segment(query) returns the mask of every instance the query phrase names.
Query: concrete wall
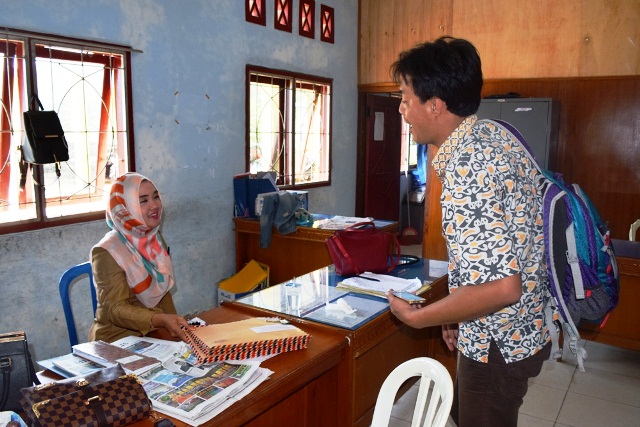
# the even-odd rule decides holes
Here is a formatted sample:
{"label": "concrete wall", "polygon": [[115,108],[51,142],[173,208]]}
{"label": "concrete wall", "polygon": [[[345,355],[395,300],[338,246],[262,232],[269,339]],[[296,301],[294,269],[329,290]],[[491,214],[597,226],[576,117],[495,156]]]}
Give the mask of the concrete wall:
{"label": "concrete wall", "polygon": [[[143,53],[132,53],[133,107],[137,171],[152,178],[162,193],[166,213],[163,234],[171,248],[177,279],[174,298],[180,314],[193,314],[216,305],[216,283],[235,272],[235,248],[232,219],[233,205],[232,176],[244,172],[245,68],[246,63],[333,78],[333,165],[331,186],[310,190],[310,211],[353,216],[355,207],[355,177],[357,106],[357,0],[316,0],[316,39],[298,36],[298,1],[293,2],[293,34],[273,29],[273,1],[267,1],[267,27],[245,23],[244,1],[234,0],[0,0],[0,26],[129,45]],[[36,361],[69,352],[67,332],[57,287],[59,277],[68,267],[87,260],[90,249],[108,230],[104,220],[37,231],[0,236],[0,332],[25,329]],[[335,44],[321,42],[318,37],[320,3],[335,9]],[[80,318],[85,324],[78,333],[84,339],[90,321],[88,292],[77,283],[75,299]]]}

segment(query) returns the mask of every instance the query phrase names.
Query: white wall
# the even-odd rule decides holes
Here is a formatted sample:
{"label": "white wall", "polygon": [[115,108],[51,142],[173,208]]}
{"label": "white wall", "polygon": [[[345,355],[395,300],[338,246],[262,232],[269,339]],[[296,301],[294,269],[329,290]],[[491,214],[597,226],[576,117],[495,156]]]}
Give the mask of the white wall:
{"label": "white wall", "polygon": [[[273,0],[267,0],[267,27],[245,23],[244,1],[236,0],[0,0],[0,26],[124,44],[143,51],[132,55],[133,107],[137,171],[150,177],[162,192],[166,213],[163,233],[171,248],[177,279],[174,297],[178,311],[185,315],[208,309],[216,303],[215,284],[235,271],[235,248],[232,219],[233,205],[232,176],[244,171],[245,67],[247,63],[333,78],[333,153],[332,186],[310,190],[310,211],[353,216],[355,207],[355,176],[357,109],[357,0],[316,0],[316,40],[298,36],[298,2],[294,1],[293,34],[273,29]],[[89,250],[108,229],[103,221],[0,236],[0,331],[25,330],[36,361],[69,352],[66,326],[57,289],[58,280],[66,268],[88,259]],[[320,3],[335,9],[335,44],[321,42],[319,38]],[[80,316],[87,321],[89,300],[87,295],[78,296]]]}

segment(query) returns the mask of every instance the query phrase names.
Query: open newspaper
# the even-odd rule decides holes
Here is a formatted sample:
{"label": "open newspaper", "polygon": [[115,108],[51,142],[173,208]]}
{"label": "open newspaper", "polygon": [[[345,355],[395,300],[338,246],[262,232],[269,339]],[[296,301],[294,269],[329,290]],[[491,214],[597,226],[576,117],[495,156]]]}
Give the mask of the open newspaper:
{"label": "open newspaper", "polygon": [[178,419],[192,426],[197,426],[211,419],[253,390],[271,375],[272,371],[260,367],[260,361],[222,362],[202,365],[198,363],[191,350],[187,344],[144,337],[126,337],[113,343],[113,344],[131,351],[160,359],[163,364],[138,375],[153,405],[154,409]]}

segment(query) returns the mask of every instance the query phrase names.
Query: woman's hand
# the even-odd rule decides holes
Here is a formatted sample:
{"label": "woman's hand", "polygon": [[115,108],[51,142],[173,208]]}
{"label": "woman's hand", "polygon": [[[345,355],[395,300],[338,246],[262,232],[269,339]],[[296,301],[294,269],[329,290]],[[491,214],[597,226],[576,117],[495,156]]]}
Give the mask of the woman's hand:
{"label": "woman's hand", "polygon": [[169,332],[172,337],[181,339],[183,341],[187,341],[181,326],[183,326],[193,331],[193,326],[189,325],[185,318],[176,314],[156,313],[151,317],[151,325],[155,328],[162,328]]}
{"label": "woman's hand", "polygon": [[448,325],[442,325],[442,336],[447,346],[450,351],[454,351],[457,347],[458,333],[458,324],[450,324]]}

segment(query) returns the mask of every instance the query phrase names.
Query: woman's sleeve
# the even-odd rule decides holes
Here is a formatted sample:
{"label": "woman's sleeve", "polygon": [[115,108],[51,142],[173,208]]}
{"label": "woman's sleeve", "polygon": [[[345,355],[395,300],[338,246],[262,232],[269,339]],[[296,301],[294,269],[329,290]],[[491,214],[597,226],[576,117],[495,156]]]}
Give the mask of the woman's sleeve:
{"label": "woman's sleeve", "polygon": [[110,253],[102,248],[95,248],[92,252],[92,262],[94,277],[100,309],[107,318],[101,321],[107,321],[117,327],[140,332],[143,336],[150,331],[150,321],[153,314],[163,312],[156,308],[151,309],[144,306],[131,291],[127,281],[125,272],[117,263]]}

